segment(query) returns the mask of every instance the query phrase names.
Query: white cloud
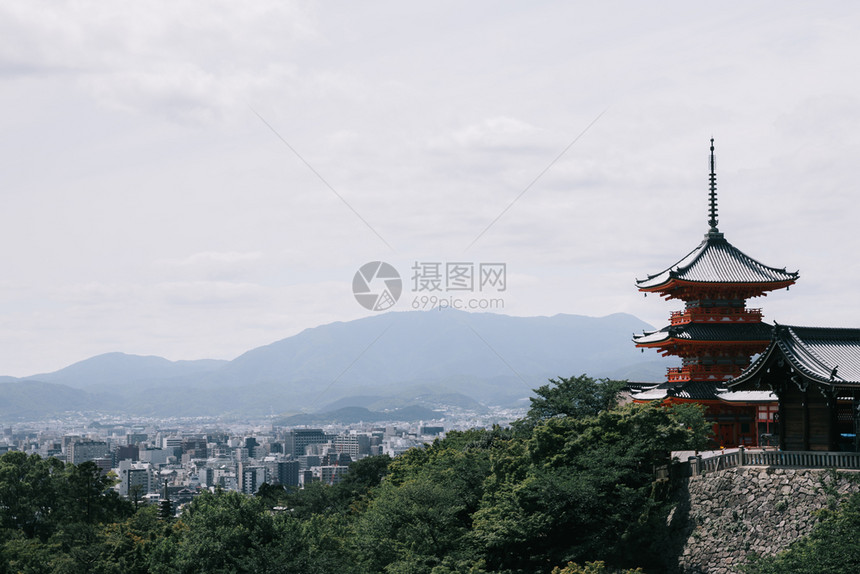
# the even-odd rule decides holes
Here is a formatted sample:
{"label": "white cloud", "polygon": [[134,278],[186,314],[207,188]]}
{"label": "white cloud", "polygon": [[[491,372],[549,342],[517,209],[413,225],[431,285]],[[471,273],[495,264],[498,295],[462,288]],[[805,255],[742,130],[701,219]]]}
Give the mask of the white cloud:
{"label": "white cloud", "polygon": [[231,265],[236,263],[261,260],[262,256],[261,252],[215,252],[209,251],[194,254],[184,258],[178,259],[168,259],[164,260],[160,263],[170,266],[181,267],[189,267],[206,266],[211,264],[222,265]]}
{"label": "white cloud", "polygon": [[210,306],[218,306],[229,304],[235,308],[249,305],[255,305],[266,293],[265,289],[258,285],[250,283],[242,283],[223,281],[190,281],[186,282],[173,282],[156,285],[156,289],[168,305]]}
{"label": "white cloud", "polygon": [[239,252],[233,251],[223,252],[208,251],[198,253],[182,258],[173,258],[160,260],[155,262],[156,267],[162,267],[184,277],[214,280],[234,280],[251,275],[255,275],[260,271],[260,267],[264,262],[264,255],[260,252]]}
{"label": "white cloud", "polygon": [[[860,151],[854,120],[860,116],[860,80],[855,73],[860,9],[848,4],[809,7],[799,4],[726,6],[719,14],[689,3],[674,3],[662,13],[628,2],[587,6],[552,3],[341,3],[320,6],[285,2],[30,2],[0,4],[0,150],[5,160],[0,218],[0,366],[10,374],[44,371],[107,349],[180,358],[229,357],[316,324],[363,316],[348,289],[353,272],[366,261],[387,260],[406,270],[414,260],[506,261],[512,278],[505,311],[522,315],[559,312],[604,315],[625,308],[659,324],[672,306],[637,294],[632,280],[670,265],[698,243],[706,227],[707,144],[716,137],[721,228],[736,246],[768,264],[802,269],[801,283],[787,295],[761,300],[768,318],[806,313],[804,322],[860,324],[856,309],[845,303],[842,318],[834,302],[851,301],[860,270],[849,263],[860,247],[855,229],[854,161]],[[603,109],[607,112],[519,199],[510,204]],[[468,252],[465,247],[510,205]],[[394,247],[388,250],[361,218]],[[345,206],[304,160],[350,205]],[[833,286],[820,302],[822,284]],[[273,134],[249,106],[279,133]]]}
{"label": "white cloud", "polygon": [[490,152],[508,152],[526,151],[533,147],[537,149],[547,149],[546,134],[542,134],[538,128],[524,121],[509,117],[493,117],[485,119],[478,123],[457,129],[448,137],[432,139],[429,143],[430,148],[436,150],[453,150],[471,149]]}
{"label": "white cloud", "polygon": [[315,34],[310,18],[297,3],[273,1],[242,5],[224,1],[201,3],[186,0],[145,3],[122,1],[106,4],[99,2],[22,2],[5,4],[0,47],[0,60],[6,68],[33,75],[73,75],[80,87],[106,105],[188,121],[208,121],[226,112],[233,114],[263,93],[274,90],[295,80],[295,65],[290,62],[297,42],[310,40]]}

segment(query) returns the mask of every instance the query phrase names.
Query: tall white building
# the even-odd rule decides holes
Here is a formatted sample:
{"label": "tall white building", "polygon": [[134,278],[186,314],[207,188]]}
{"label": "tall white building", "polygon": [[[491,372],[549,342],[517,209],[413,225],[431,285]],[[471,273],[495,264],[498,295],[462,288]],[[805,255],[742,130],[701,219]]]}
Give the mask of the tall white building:
{"label": "tall white building", "polygon": [[103,441],[82,440],[80,441],[72,442],[69,446],[68,461],[77,465],[82,463],[88,461],[109,456],[110,452],[108,443]]}
{"label": "tall white building", "polygon": [[124,460],[119,462],[118,471],[120,481],[119,488],[120,495],[129,497],[129,495],[142,497],[153,492],[157,489],[155,472],[151,464],[144,462],[137,462],[129,460]]}
{"label": "tall white building", "polygon": [[263,483],[267,481],[267,475],[266,468],[262,466],[255,466],[249,467],[240,463],[237,475],[241,492],[247,494],[255,494]]}

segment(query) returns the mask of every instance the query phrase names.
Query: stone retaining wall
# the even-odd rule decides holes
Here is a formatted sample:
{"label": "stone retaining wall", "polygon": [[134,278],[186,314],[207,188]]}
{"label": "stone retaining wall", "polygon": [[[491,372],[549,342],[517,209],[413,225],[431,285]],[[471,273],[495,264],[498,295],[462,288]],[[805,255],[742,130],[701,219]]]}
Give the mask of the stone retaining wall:
{"label": "stone retaining wall", "polygon": [[673,535],[667,555],[677,557],[677,563],[668,565],[678,572],[689,573],[727,574],[737,572],[752,554],[773,555],[785,549],[795,540],[809,534],[817,519],[816,512],[829,505],[836,505],[848,494],[860,490],[860,475],[855,471],[842,471],[762,467],[736,467],[699,476],[682,479],[677,492],[678,504],[667,519]]}

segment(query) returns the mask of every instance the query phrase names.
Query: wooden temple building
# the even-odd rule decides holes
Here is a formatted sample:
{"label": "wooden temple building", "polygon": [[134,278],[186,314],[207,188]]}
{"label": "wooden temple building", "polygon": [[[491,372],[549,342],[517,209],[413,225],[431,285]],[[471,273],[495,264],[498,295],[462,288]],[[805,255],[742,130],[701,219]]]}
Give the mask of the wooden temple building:
{"label": "wooden temple building", "polygon": [[860,329],[809,327],[776,325],[773,330],[772,341],[758,359],[743,373],[728,384],[729,388],[741,395],[769,391],[778,397],[779,444],[780,450],[799,451],[860,451],[857,437],[860,433]]}
{"label": "wooden temple building", "polygon": [[656,293],[668,300],[684,301],[684,308],[671,313],[669,325],[659,330],[633,335],[636,347],[655,349],[663,355],[680,357],[682,366],[668,369],[667,380],[633,394],[633,401],[640,402],[658,400],[668,403],[696,402],[705,405],[707,419],[713,422],[715,439],[720,446],[760,446],[761,438],[773,434],[773,424],[779,411],[776,389],[758,387],[740,392],[730,392],[727,383],[749,367],[752,357],[768,349],[772,338],[772,326],[763,322],[761,309],[747,307],[747,300],[790,286],[798,279],[799,273],[767,266],[748,256],[732,245],[718,229],[715,161],[713,141],[711,139],[709,189],[709,228],[701,243],[677,262],[664,270],[636,282],[637,288],[646,294]]}

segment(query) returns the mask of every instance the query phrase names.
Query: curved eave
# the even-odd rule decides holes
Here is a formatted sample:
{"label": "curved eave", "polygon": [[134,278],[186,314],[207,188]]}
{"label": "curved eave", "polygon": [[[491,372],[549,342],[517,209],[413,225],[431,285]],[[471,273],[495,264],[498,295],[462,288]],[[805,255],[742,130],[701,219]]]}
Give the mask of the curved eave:
{"label": "curved eave", "polygon": [[[789,346],[797,348],[791,352],[800,361],[804,361],[803,365],[817,380],[830,382],[835,385],[856,387],[860,385],[860,328],[835,328],[792,326],[779,326],[777,341],[785,344],[787,353]],[[797,369],[805,373],[807,370]]]}
{"label": "curved eave", "polygon": [[753,406],[765,404],[770,404],[778,402],[778,398],[773,392],[767,391],[729,391],[717,394],[717,398],[725,403],[737,406]]}
{"label": "curved eave", "polygon": [[646,391],[632,396],[631,399],[634,403],[649,403],[658,400],[663,401],[667,396],[666,391],[654,392],[650,392]]}
{"label": "curved eave", "polygon": [[727,386],[732,388],[739,386],[760,376],[760,372],[769,362],[774,353],[778,352],[793,370],[801,374],[804,378],[822,385],[852,388],[860,388],[860,382],[846,380],[838,376],[832,378],[821,374],[807,367],[795,354],[803,353],[803,361],[817,365],[825,372],[831,370],[829,366],[804,345],[791,331],[791,326],[778,326],[779,331],[789,330],[792,346],[784,339],[784,335],[775,331],[774,338],[764,352],[742,373],[737,377],[727,382]]}
{"label": "curved eave", "polygon": [[757,294],[752,296],[758,296],[770,291],[786,288],[796,283],[796,279],[767,282],[733,282],[695,281],[672,277],[659,284],[642,287],[638,281],[636,286],[640,292],[653,293],[658,293],[662,296],[671,298],[675,291],[693,288],[700,289],[722,290],[728,288],[738,291],[744,291]]}
{"label": "curved eave", "polygon": [[639,335],[633,335],[633,342],[639,347],[662,347],[670,345],[736,345],[753,344],[757,345],[766,344],[772,339],[772,326],[763,322],[739,324],[735,323],[727,324],[709,324],[691,323],[678,326],[668,326],[656,331],[647,331]]}
{"label": "curved eave", "polygon": [[726,240],[721,232],[709,232],[701,243],[680,260],[657,274],[649,274],[645,280],[636,280],[637,288],[646,292],[667,290],[673,281],[681,280],[692,283],[743,284],[766,285],[765,290],[777,289],[777,285],[787,286],[799,279],[799,272],[789,272],[784,268],[780,269],[766,265],[742,252]]}
{"label": "curved eave", "polygon": [[664,340],[641,343],[636,342],[636,347],[641,348],[659,348],[671,345],[684,346],[710,346],[717,345],[721,346],[728,345],[735,345],[739,346],[757,344],[767,344],[769,340],[765,339],[758,340],[754,339],[740,340],[716,340],[712,339],[704,340],[695,340],[679,338],[669,338]]}
{"label": "curved eave", "polygon": [[756,376],[764,363],[766,363],[777,347],[775,341],[771,341],[769,345],[755,361],[737,377],[726,382],[727,387],[734,387],[742,384],[750,380]]}
{"label": "curved eave", "polygon": [[[789,344],[780,337],[778,337],[775,342],[779,348],[783,356],[794,370],[800,373],[806,378],[814,382],[824,385],[832,385],[836,384],[843,387],[860,387],[860,383],[845,380],[838,376],[832,378],[828,376],[824,376],[817,372],[809,368],[796,357],[794,352],[790,349]],[[831,368],[810,350],[805,347],[801,341],[792,336],[795,347],[805,355],[804,360],[815,364],[825,371],[831,370]],[[790,331],[791,327],[787,327]]]}

